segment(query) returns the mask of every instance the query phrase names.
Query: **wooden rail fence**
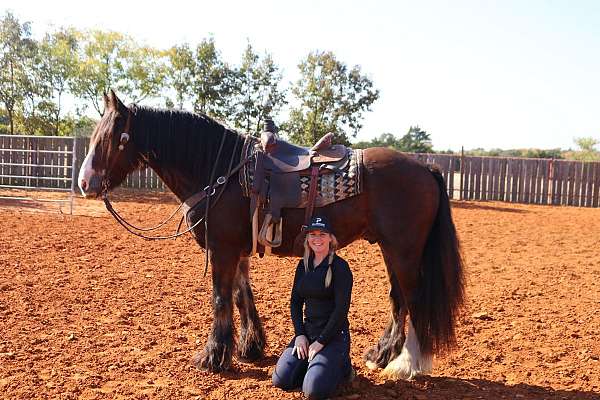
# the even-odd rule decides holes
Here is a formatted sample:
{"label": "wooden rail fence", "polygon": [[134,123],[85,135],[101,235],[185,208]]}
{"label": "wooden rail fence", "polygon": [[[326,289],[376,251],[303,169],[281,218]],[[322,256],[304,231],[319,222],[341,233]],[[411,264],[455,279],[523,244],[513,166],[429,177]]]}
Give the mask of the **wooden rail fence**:
{"label": "wooden rail fence", "polygon": [[[450,198],[465,200],[489,200],[519,203],[600,207],[600,163],[544,159],[485,157],[433,154],[410,154],[425,163],[437,164],[441,169]],[[25,136],[0,135],[0,187],[24,187],[65,190],[76,188],[76,183],[70,179],[76,177],[87,152],[90,139],[81,138]],[[166,190],[165,185],[153,171],[147,169],[130,174],[123,186],[130,188]]]}

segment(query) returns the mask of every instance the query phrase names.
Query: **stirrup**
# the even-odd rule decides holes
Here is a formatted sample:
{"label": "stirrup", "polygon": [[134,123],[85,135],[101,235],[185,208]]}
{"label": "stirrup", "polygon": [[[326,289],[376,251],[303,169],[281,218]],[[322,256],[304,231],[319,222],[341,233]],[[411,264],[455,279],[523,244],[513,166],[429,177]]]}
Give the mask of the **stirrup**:
{"label": "stirrup", "polygon": [[[258,237],[258,242],[262,245],[266,247],[279,247],[282,242],[282,219],[277,223],[272,223],[272,214],[267,214],[263,223],[260,231]],[[274,229],[273,229],[275,233],[272,239],[268,238],[269,234],[268,235],[269,228],[272,224]]]}

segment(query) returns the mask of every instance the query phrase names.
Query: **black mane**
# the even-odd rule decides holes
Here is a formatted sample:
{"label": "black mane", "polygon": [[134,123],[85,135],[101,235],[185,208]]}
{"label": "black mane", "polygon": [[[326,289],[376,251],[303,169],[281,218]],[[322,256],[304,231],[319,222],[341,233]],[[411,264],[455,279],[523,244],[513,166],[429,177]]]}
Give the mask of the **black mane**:
{"label": "black mane", "polygon": [[176,110],[160,109],[142,106],[131,106],[131,110],[134,115],[131,128],[133,140],[141,154],[147,159],[158,164],[151,166],[156,169],[186,171],[191,175],[185,178],[197,181],[197,190],[204,188],[208,183],[217,155],[222,138],[225,133],[225,141],[216,167],[215,178],[226,173],[233,155],[233,167],[241,160],[241,150],[245,136],[225,126],[212,118],[202,114]]}

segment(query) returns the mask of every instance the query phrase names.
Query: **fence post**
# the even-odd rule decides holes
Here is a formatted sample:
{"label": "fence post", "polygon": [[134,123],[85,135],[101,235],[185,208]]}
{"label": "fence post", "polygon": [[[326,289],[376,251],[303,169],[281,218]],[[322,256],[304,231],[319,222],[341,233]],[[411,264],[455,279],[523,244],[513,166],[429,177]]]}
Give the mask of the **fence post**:
{"label": "fence post", "polygon": [[73,215],[73,197],[75,193],[76,189],[78,174],[78,168],[77,145],[78,141],[75,136],[72,141],[72,149],[71,172],[71,181],[70,204],[70,214]]}
{"label": "fence post", "polygon": [[460,168],[460,178],[459,195],[459,199],[463,201],[463,185],[464,165],[464,146],[461,146]]}

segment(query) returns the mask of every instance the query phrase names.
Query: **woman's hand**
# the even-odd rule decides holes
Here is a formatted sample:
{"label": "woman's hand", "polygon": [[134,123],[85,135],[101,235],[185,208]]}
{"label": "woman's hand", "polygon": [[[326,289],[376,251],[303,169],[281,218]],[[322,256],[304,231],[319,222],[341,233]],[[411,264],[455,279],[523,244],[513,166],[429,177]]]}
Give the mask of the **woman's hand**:
{"label": "woman's hand", "polygon": [[308,361],[310,362],[315,356],[324,346],[325,345],[323,345],[317,341],[314,341],[310,346],[308,350]]}
{"label": "woman's hand", "polygon": [[309,354],[309,342],[306,336],[304,335],[300,335],[296,337],[294,347],[292,351],[292,354],[296,353],[298,358],[301,359],[307,358]]}

